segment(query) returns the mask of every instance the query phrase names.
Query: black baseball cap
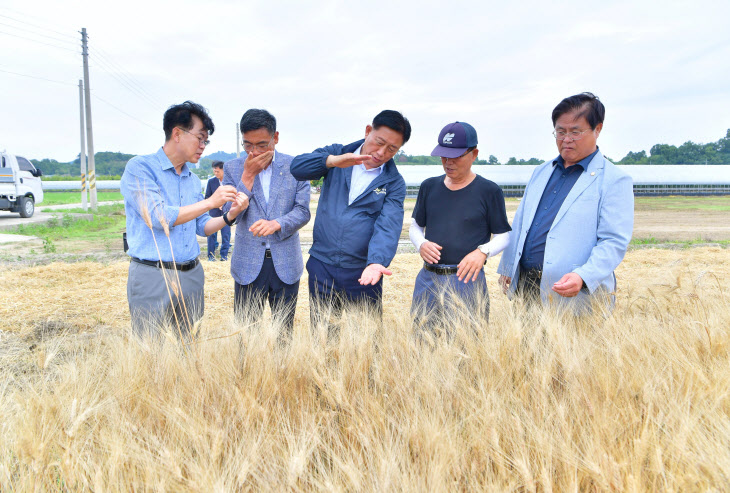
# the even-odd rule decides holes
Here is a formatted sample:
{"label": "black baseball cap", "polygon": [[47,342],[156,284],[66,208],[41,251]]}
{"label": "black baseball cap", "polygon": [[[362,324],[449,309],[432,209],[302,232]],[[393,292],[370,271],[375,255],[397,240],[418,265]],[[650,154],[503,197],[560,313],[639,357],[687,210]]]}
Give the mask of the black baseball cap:
{"label": "black baseball cap", "polygon": [[431,156],[436,156],[448,158],[455,158],[460,156],[465,153],[467,149],[477,146],[477,134],[475,129],[467,123],[458,121],[447,125],[441,130],[438,139],[438,144],[431,153]]}

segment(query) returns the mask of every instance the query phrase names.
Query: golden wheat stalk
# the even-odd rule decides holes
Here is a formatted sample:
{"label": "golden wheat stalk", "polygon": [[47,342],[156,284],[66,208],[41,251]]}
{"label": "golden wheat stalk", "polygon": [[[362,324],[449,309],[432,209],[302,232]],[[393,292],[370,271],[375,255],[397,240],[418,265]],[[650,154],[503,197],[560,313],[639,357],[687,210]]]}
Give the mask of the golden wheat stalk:
{"label": "golden wheat stalk", "polygon": [[[182,286],[180,280],[178,269],[174,269],[174,273],[180,292],[177,294],[178,300],[182,302],[184,315],[186,320],[188,329],[191,337],[195,340],[195,334],[193,328],[193,323],[190,318],[190,315],[187,309],[185,298],[182,292]],[[164,212],[160,209],[158,212],[158,219],[162,226],[169,243],[173,264],[176,264],[174,250],[171,241],[168,222],[164,216]]]}
{"label": "golden wheat stalk", "polygon": [[[152,237],[160,262],[160,271],[161,271],[171,305],[175,306],[172,294],[165,272],[165,270],[162,266],[162,260],[160,251],[156,239],[154,230],[146,199],[147,195],[145,183],[142,193],[137,195],[138,204],[140,208],[140,212],[145,223],[150,230]],[[182,334],[180,324],[175,310],[172,310],[173,314],[181,341],[182,341]],[[139,189],[139,181],[137,181],[137,189]],[[170,233],[168,229],[166,233]]]}

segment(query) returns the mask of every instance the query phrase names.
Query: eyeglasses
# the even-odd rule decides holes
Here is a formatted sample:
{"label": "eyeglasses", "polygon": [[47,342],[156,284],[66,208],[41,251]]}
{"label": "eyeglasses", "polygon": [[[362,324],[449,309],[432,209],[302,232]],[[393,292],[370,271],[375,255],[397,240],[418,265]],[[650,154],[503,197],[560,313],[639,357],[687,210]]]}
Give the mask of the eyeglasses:
{"label": "eyeglasses", "polygon": [[182,131],[189,134],[194,136],[195,137],[199,140],[199,145],[201,145],[205,147],[210,144],[210,140],[206,140],[202,137],[192,133],[180,127],[176,127],[178,128]]}
{"label": "eyeglasses", "polygon": [[574,131],[554,130],[552,133],[557,140],[561,141],[568,137],[575,141],[580,140],[586,132],[590,132],[590,129],[581,131],[573,130]]}
{"label": "eyeglasses", "polygon": [[470,148],[466,150],[463,154],[457,157],[452,158],[448,158],[444,157],[441,159],[444,159],[446,161],[459,159],[474,151],[475,150],[475,146],[474,148]]}
{"label": "eyeglasses", "polygon": [[261,153],[266,152],[274,139],[274,138],[273,135],[269,142],[265,144],[254,144],[249,142],[243,141],[242,142],[243,149],[248,153],[255,149],[257,151]]}

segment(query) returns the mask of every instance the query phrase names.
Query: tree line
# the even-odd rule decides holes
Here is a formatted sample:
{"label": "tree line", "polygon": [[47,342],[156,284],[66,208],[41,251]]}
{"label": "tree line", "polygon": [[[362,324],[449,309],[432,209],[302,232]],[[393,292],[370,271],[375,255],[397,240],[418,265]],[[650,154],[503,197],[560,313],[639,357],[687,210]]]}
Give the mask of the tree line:
{"label": "tree line", "polygon": [[647,155],[646,151],[630,152],[616,164],[685,164],[689,165],[700,164],[730,164],[730,129],[728,129],[726,135],[715,142],[704,144],[689,141],[678,147],[666,144],[657,144],[652,147]]}
{"label": "tree line", "polygon": [[[135,156],[134,154],[129,154],[118,152],[107,152],[103,151],[95,153],[95,172],[98,179],[120,179],[124,171],[127,162]],[[80,178],[80,159],[77,157],[74,161],[66,163],[47,158],[41,160],[31,159],[32,163],[43,172],[44,176],[65,177],[69,177]],[[201,159],[200,164],[200,169],[196,168],[190,168],[193,172],[202,178],[205,178],[212,174],[211,167],[212,161],[208,159]]]}
{"label": "tree line", "polygon": [[[708,164],[730,164],[730,129],[728,129],[725,136],[717,141],[704,144],[689,141],[679,146],[664,144],[653,145],[647,155],[647,151],[630,152],[620,160],[608,159],[617,164],[629,165],[644,164],[681,164],[685,165]],[[442,165],[439,157],[415,155],[409,155],[400,150],[395,158],[398,165]],[[518,159],[511,157],[505,162],[501,162],[493,154],[487,160],[477,159],[473,164],[480,165],[541,165],[545,160],[540,158]]]}
{"label": "tree line", "polygon": [[[730,164],[730,129],[728,129],[725,136],[717,141],[704,144],[689,141],[679,146],[660,144],[653,145],[647,155],[647,151],[630,152],[619,161],[608,159],[618,164],[684,164],[688,165],[701,164]],[[119,177],[123,173],[125,165],[135,155],[118,152],[96,152],[95,156],[96,176]],[[50,159],[31,159],[35,166],[41,169],[46,176],[61,176],[80,177],[80,162],[78,157],[74,161],[65,163]],[[442,165],[439,157],[419,155],[410,155],[400,150],[394,159],[398,165]],[[540,158],[518,159],[511,157],[503,164],[493,154],[486,159],[479,159],[474,162],[478,165],[541,165],[545,160]],[[210,167],[212,160],[206,157],[200,160],[199,167],[191,170],[203,179],[212,173]]]}

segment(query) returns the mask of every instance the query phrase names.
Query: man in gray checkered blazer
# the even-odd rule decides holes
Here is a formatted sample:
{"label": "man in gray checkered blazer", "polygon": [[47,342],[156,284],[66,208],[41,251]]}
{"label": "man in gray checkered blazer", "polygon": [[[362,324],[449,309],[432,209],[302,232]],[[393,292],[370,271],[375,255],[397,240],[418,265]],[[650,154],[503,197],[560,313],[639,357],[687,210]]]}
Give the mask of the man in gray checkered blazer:
{"label": "man in gray checkered blazer", "polygon": [[310,185],[308,181],[298,181],[291,175],[289,167],[292,157],[274,150],[279,138],[275,117],[265,110],[251,108],[243,115],[240,124],[245,154],[224,164],[224,185],[232,185],[249,197],[249,206],[236,219],[235,243],[231,260],[231,272],[235,281],[234,312],[237,318],[259,319],[267,299],[271,307],[273,318],[283,323],[279,339],[284,344],[291,339],[294,315],[303,263],[298,230],[310,220],[309,202],[310,198]]}

